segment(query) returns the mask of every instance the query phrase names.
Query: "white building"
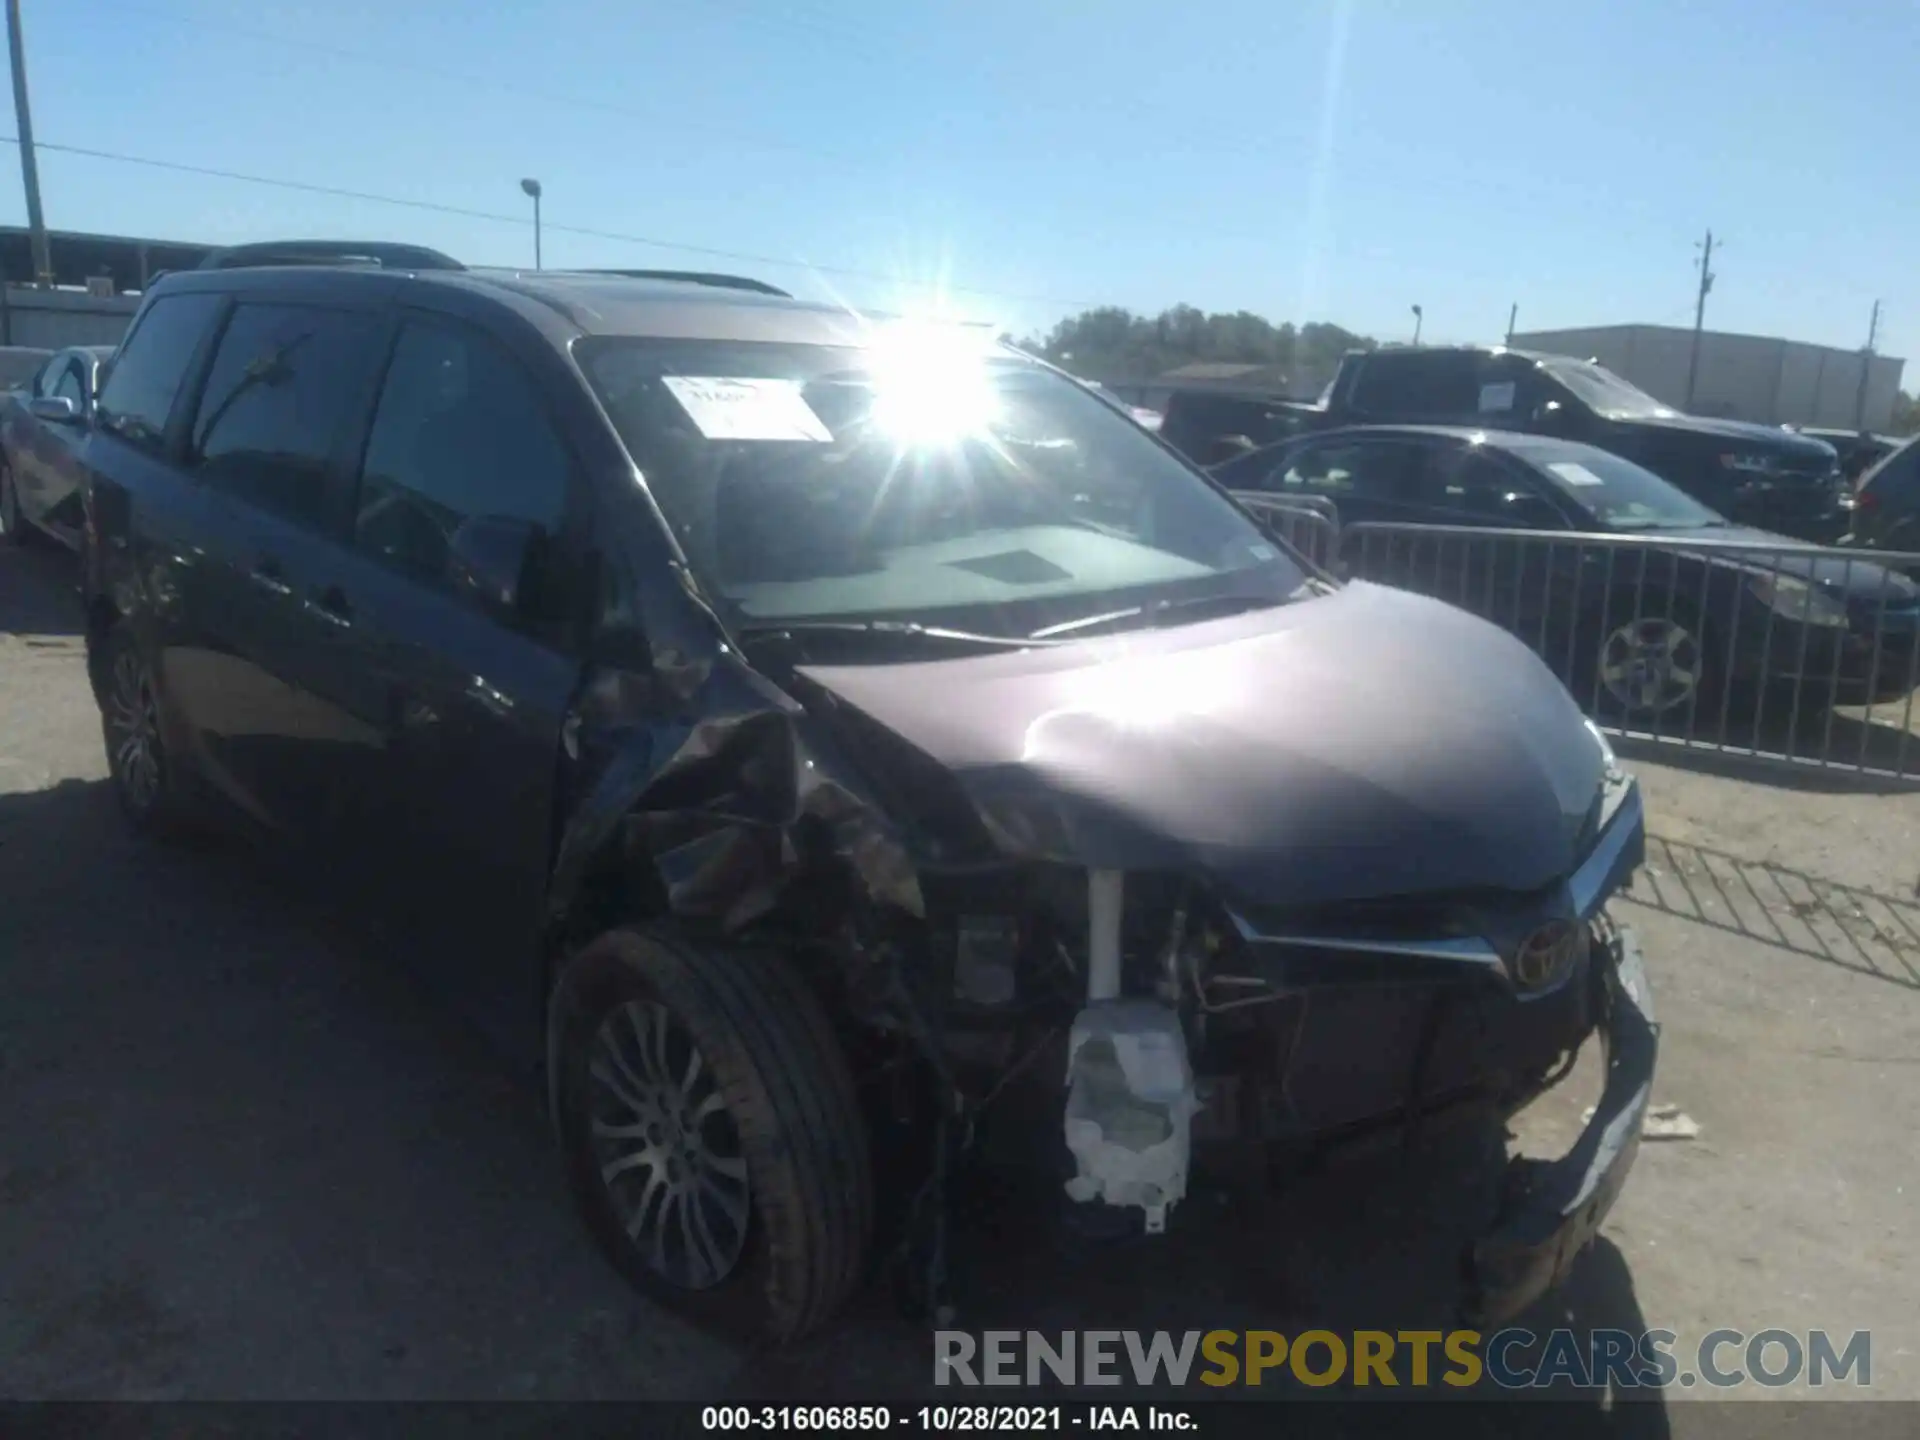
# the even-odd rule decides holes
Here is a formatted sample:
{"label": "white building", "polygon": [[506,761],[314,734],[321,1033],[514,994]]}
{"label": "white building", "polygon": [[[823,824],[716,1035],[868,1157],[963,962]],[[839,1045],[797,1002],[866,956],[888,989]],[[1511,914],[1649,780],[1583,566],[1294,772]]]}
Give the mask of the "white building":
{"label": "white building", "polygon": [[1711,332],[1702,333],[1693,402],[1687,404],[1688,374],[1694,334],[1689,328],[1651,325],[1618,325],[1565,330],[1516,332],[1509,343],[1514,347],[1595,360],[1665,403],[1698,414],[1773,424],[1882,430],[1888,426],[1905,365],[1900,359],[1774,338]]}

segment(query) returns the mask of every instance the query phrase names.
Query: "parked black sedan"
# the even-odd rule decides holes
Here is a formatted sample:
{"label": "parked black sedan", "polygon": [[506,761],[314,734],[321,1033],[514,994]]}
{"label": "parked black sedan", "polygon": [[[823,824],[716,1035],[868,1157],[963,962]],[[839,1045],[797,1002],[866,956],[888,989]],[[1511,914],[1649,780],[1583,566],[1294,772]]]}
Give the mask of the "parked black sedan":
{"label": "parked black sedan", "polygon": [[1844,543],[1883,550],[1920,552],[1920,437],[1912,438],[1868,469],[1861,478],[1854,500],[1849,533]]}
{"label": "parked black sedan", "polygon": [[74,347],[54,353],[38,371],[19,386],[0,394],[0,540],[15,540],[31,529],[51,536],[70,548],[79,549],[82,533],[80,448],[90,421],[102,365],[114,347]]}
{"label": "parked black sedan", "polygon": [[1439,595],[1507,626],[1554,664],[1582,704],[1609,716],[1638,720],[1722,712],[1728,682],[1767,682],[1812,705],[1892,699],[1914,690],[1920,633],[1920,588],[1886,568],[1733,523],[1635,463],[1588,445],[1529,435],[1448,427],[1357,427],[1307,436],[1233,460],[1211,472],[1227,488],[1330,501],[1341,528],[1339,556],[1346,573]]}

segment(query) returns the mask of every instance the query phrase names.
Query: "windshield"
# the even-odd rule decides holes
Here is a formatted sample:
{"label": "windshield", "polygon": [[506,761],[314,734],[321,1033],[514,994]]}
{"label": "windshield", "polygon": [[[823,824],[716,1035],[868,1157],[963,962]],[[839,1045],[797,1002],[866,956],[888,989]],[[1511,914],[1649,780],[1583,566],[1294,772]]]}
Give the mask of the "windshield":
{"label": "windshield", "polygon": [[1053,370],[976,342],[914,340],[862,346],[601,337],[580,343],[578,357],[705,590],[731,624],[823,618],[905,620],[1018,636],[1121,606],[1222,596],[1279,604],[1301,587],[1305,572],[1240,511],[1109,405]]}
{"label": "windshield", "polygon": [[1541,368],[1568,388],[1584,403],[1597,412],[1610,418],[1661,418],[1674,416],[1677,412],[1598,364],[1559,358],[1540,361]]}
{"label": "windshield", "polygon": [[1667,529],[1724,526],[1730,522],[1647,469],[1607,452],[1580,446],[1579,450],[1541,449],[1527,455],[1571,501],[1598,519],[1605,528],[1617,530]]}

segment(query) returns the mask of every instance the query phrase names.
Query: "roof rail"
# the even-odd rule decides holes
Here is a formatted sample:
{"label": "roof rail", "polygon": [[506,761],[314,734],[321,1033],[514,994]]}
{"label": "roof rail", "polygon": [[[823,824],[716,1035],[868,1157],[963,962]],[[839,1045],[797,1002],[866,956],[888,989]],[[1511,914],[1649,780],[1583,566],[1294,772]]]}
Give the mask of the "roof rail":
{"label": "roof rail", "polygon": [[313,240],[256,242],[214,250],[196,267],[203,270],[269,266],[352,266],[414,270],[465,270],[465,265],[449,256],[426,247],[396,243]]}
{"label": "roof rail", "polygon": [[722,273],[651,269],[588,268],[576,270],[570,273],[618,276],[628,278],[665,280],[746,291],[784,298],[792,298],[790,292],[756,279]]}

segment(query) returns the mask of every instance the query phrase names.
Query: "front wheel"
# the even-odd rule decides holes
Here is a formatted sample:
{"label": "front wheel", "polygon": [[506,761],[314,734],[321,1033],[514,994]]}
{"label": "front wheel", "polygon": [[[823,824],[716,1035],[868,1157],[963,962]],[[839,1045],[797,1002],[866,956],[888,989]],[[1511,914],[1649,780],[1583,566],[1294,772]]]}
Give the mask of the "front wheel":
{"label": "front wheel", "polygon": [[816,998],[782,955],[766,951],[695,945],[663,929],[624,928],[601,935],[568,963],[555,986],[549,1017],[550,1095],[572,1189],[589,1229],[616,1267],[641,1289],[692,1317],[744,1338],[789,1341],[816,1330],[837,1311],[863,1277],[871,1241],[873,1186],[865,1121],[841,1047]]}
{"label": "front wheel", "polygon": [[1588,638],[1574,676],[1576,701],[1593,707],[1601,717],[1644,724],[1684,721],[1689,714],[1700,714],[1717,701],[1721,679],[1706,627],[1688,608],[1650,606],[1631,609],[1613,609],[1590,624]]}

